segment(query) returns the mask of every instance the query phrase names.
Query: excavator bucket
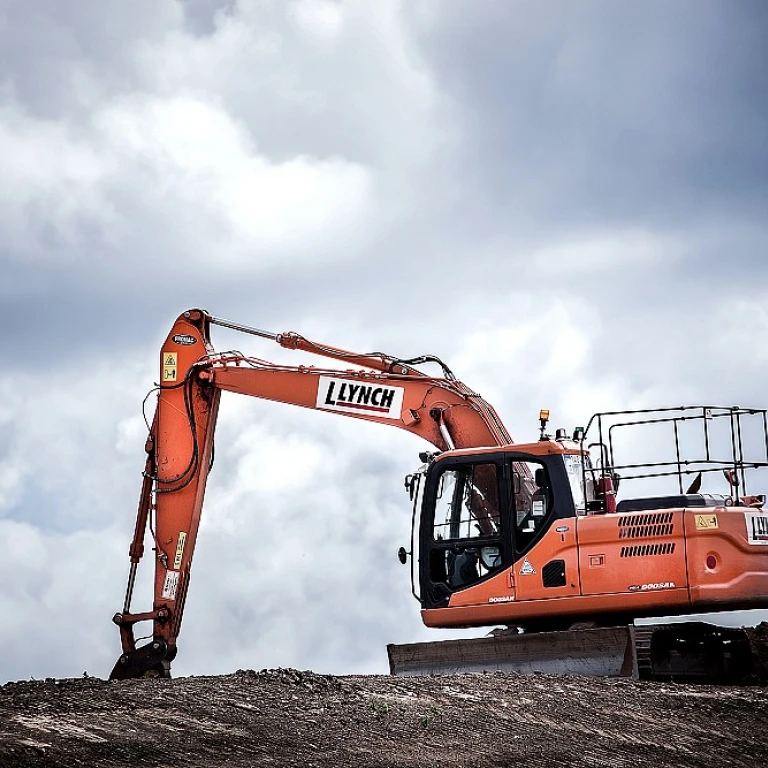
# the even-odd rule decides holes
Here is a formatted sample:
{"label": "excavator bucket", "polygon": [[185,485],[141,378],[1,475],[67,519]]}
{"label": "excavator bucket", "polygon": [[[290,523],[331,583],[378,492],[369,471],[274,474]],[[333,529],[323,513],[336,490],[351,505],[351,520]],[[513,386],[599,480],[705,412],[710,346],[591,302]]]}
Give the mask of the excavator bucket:
{"label": "excavator bucket", "polygon": [[120,680],[145,677],[170,677],[170,660],[166,643],[161,640],[156,640],[129,653],[125,653],[119,657],[109,677],[110,680]]}

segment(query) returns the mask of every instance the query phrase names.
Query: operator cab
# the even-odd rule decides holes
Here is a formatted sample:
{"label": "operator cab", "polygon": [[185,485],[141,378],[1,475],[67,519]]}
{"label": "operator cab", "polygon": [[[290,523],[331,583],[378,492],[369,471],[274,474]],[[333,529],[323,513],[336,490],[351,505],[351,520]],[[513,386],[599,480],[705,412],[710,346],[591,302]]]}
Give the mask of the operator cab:
{"label": "operator cab", "polygon": [[[558,520],[585,513],[588,501],[583,482],[585,468],[590,469],[589,457],[576,442],[559,431],[555,440],[544,433],[544,419],[539,442],[488,448],[455,450],[439,454],[422,454],[426,465],[405,480],[414,503],[413,566],[419,570],[413,576],[420,586],[418,597],[425,608],[445,606],[453,593],[491,578],[520,560]],[[401,561],[405,561],[406,552],[401,549]]]}
{"label": "operator cab", "polygon": [[[553,527],[559,541],[574,535],[576,518],[615,513],[623,515],[661,510],[734,506],[764,507],[766,496],[746,494],[747,472],[768,466],[768,418],[763,410],[688,406],[677,408],[595,414],[585,429],[577,428],[570,439],[562,429],[553,437],[545,433],[549,412],[540,413],[541,435],[536,443],[456,450],[422,455],[424,466],[405,480],[413,501],[412,568],[413,591],[424,609],[447,607],[453,594],[510,570],[510,590],[514,590],[514,572],[521,576],[535,572],[526,555]],[[637,436],[637,428],[665,428],[675,437],[667,455],[654,444],[654,460],[644,463],[618,457],[617,438],[631,425],[633,438],[623,445],[635,450],[652,443]],[[674,480],[677,487],[672,494],[637,495],[616,501],[621,478],[624,484],[633,480],[655,489],[662,480]],[[542,568],[552,567],[552,579],[541,573],[544,587],[565,587],[565,561],[555,554]],[[724,474],[729,493],[699,493],[703,477],[712,487]],[[723,441],[733,449],[722,457],[713,446]],[[698,446],[693,459],[683,458],[685,444]],[[746,456],[749,443],[754,443],[764,455]],[[758,428],[752,440],[748,440],[750,416]],[[693,429],[703,430],[696,441],[692,439]],[[590,449],[599,457],[594,465],[590,459]],[[683,478],[693,474],[693,483]],[[404,549],[400,560],[407,561]]]}

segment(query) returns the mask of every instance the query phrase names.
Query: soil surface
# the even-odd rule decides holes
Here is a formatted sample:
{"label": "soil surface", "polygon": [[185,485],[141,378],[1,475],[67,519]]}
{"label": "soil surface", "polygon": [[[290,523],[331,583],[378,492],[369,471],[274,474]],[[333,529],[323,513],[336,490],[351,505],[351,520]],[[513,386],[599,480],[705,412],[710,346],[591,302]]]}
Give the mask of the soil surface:
{"label": "soil surface", "polygon": [[698,766],[768,766],[768,689],[761,687],[717,687],[564,676],[504,674],[409,678],[378,676],[331,677],[288,669],[239,672],[228,676],[107,682],[93,678],[8,683],[0,688],[0,766],[88,766],[161,766],[209,768],[251,766],[372,766],[521,766],[531,768],[558,766]]}

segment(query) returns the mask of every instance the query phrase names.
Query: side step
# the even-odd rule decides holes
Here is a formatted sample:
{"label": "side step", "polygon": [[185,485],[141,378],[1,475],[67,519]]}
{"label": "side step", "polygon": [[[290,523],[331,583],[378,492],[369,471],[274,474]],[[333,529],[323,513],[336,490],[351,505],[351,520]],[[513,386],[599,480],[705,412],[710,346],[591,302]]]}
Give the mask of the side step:
{"label": "side step", "polygon": [[634,641],[635,626],[613,627],[524,634],[501,634],[491,637],[387,646],[391,675],[402,676],[435,675],[502,672],[564,674],[638,678],[638,672]]}

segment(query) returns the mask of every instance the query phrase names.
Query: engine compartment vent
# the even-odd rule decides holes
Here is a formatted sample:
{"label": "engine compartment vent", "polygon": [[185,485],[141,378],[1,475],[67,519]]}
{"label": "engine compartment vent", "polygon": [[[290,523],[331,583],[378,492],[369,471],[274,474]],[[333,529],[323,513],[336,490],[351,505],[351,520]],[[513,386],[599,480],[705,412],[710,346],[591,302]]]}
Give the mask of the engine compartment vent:
{"label": "engine compartment vent", "polygon": [[661,543],[643,545],[625,546],[621,548],[620,557],[638,557],[673,554],[676,546],[674,542],[665,542]]}
{"label": "engine compartment vent", "polygon": [[620,516],[618,521],[619,531],[619,539],[656,537],[672,535],[674,529],[673,512],[657,512],[653,513]]}

